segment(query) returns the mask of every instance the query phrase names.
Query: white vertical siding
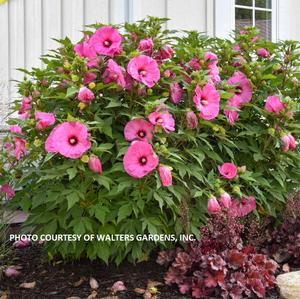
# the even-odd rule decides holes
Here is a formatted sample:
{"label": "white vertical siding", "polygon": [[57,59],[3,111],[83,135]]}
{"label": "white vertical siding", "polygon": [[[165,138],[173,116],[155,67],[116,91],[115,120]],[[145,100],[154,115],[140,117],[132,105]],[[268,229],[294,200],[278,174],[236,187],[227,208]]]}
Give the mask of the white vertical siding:
{"label": "white vertical siding", "polygon": [[42,0],[42,32],[40,37],[37,36],[36,39],[41,38],[41,41],[43,53],[45,53],[49,50],[55,48],[57,45],[57,43],[51,39],[54,38],[58,39],[62,37],[62,4],[61,0]]}
{"label": "white vertical siding", "polygon": [[300,6],[300,1],[298,0],[278,0],[277,12],[278,22],[277,29],[278,27],[278,39],[282,40],[287,39],[289,39],[300,40],[300,20],[299,16]]}
{"label": "white vertical siding", "polygon": [[[94,24],[98,22],[107,23],[111,20],[109,20],[109,15],[110,5],[109,0],[87,0],[85,1],[84,2],[84,10],[85,14],[84,16],[85,20],[85,24]],[[103,16],[100,20],[99,16]]]}
{"label": "white vertical siding", "polygon": [[215,1],[214,22],[214,32],[215,36],[225,38],[229,38],[232,31],[235,28],[234,11],[235,0],[213,0]]}
{"label": "white vertical siding", "polygon": [[[42,53],[42,44],[41,40],[42,36],[42,0],[31,0],[29,1],[25,1],[24,5],[25,25],[25,36],[26,44],[31,45],[29,50],[27,46],[25,49],[25,68],[36,67],[40,67],[41,65],[40,57]],[[32,22],[28,19],[33,19],[35,22]]]}
{"label": "white vertical siding", "polygon": [[167,24],[168,29],[195,30],[203,32],[212,31],[211,27],[212,25],[211,21],[206,17],[213,17],[210,10],[215,0],[153,0],[149,1],[137,0],[131,0],[132,2],[133,17],[131,21],[136,21],[144,18],[150,15],[150,16],[165,17],[170,19]]}
{"label": "white vertical siding", "polygon": [[137,21],[142,19],[148,16],[165,17],[167,17],[167,0],[156,0],[146,1],[136,0],[132,0],[132,7],[133,11],[132,16],[132,21]]}
{"label": "white vertical siding", "polygon": [[168,0],[167,3],[167,16],[170,20],[168,23],[168,28],[173,29],[179,29],[177,28],[188,30],[197,30],[201,32],[206,32],[206,0]]}
{"label": "white vertical siding", "polygon": [[[10,53],[9,57],[10,57],[9,63],[10,71],[10,78],[16,80],[22,80],[23,74],[15,69],[20,68],[25,68],[25,47],[26,49],[25,40],[25,9],[24,11],[25,6],[24,4],[25,0],[13,0],[8,2],[9,10],[8,8],[9,26],[9,47]],[[15,84],[11,83],[11,89],[13,96],[16,93]],[[27,47],[27,51],[30,51],[30,47]]]}
{"label": "white vertical siding", "polygon": [[1,23],[0,32],[0,39],[1,43],[0,50],[0,124],[1,122],[1,115],[5,115],[8,106],[9,90],[9,79],[10,75],[9,56],[10,51],[9,50],[9,32],[8,3],[4,3],[0,9],[0,25]]}

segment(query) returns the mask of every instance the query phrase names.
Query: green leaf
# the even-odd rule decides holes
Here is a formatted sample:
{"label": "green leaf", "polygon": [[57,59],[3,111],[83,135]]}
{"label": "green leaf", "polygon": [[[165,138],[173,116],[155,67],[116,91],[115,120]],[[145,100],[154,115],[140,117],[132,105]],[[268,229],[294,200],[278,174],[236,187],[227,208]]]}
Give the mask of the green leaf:
{"label": "green leaf", "polygon": [[103,208],[105,207],[99,206],[98,205],[95,211],[95,217],[103,224],[105,224],[106,215],[107,213],[105,209]]}
{"label": "green leaf", "polygon": [[80,89],[76,86],[72,86],[68,88],[67,91],[66,96],[64,97],[69,98],[75,95],[79,90]]}
{"label": "green leaf", "polygon": [[77,193],[75,192],[72,193],[68,195],[67,194],[68,210],[69,210],[78,202],[79,202],[80,199]]}
{"label": "green leaf", "polygon": [[77,172],[78,172],[76,168],[71,168],[67,169],[67,172],[69,176],[69,181],[70,181],[76,176]]}
{"label": "green leaf", "polygon": [[132,212],[132,207],[130,203],[124,205],[119,209],[118,213],[118,217],[117,221],[118,223],[124,219],[130,216]]}
{"label": "green leaf", "polygon": [[112,182],[112,180],[110,178],[106,177],[103,175],[97,175],[96,180],[99,183],[97,184],[104,186],[109,192],[110,190],[110,185]]}

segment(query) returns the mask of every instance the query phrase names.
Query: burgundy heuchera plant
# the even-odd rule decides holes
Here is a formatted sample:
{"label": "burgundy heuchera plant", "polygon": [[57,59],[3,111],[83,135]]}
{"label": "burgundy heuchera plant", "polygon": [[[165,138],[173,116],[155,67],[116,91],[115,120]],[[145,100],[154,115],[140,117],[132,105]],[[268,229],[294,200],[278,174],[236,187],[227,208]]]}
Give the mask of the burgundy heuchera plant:
{"label": "burgundy heuchera plant", "polygon": [[267,255],[257,253],[253,246],[243,244],[242,235],[244,231],[244,226],[234,213],[230,213],[228,210],[214,214],[207,225],[201,229],[202,240],[188,243],[186,250],[179,248],[169,251],[160,252],[157,262],[162,265],[169,265],[169,268],[165,275],[165,281],[167,285],[177,284],[180,292],[184,294],[191,292],[194,298],[203,298],[209,296],[219,296],[223,298],[239,299],[245,297],[253,298],[255,297],[264,298],[267,290],[274,287],[275,283],[275,273],[278,266],[276,262],[268,258]]}

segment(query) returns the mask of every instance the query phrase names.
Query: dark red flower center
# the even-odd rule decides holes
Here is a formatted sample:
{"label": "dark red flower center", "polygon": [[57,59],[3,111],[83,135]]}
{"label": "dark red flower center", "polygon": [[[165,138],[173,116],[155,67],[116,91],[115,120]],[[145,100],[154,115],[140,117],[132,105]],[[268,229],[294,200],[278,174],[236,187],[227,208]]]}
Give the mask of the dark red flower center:
{"label": "dark red flower center", "polygon": [[104,46],[108,48],[109,47],[111,46],[112,42],[109,40],[105,40],[103,44],[104,44]]}
{"label": "dark red flower center", "polygon": [[73,146],[77,144],[78,142],[78,138],[75,136],[73,136],[69,138],[69,144]]}
{"label": "dark red flower center", "polygon": [[207,106],[208,105],[208,101],[205,99],[201,99],[201,103],[203,106]]}
{"label": "dark red flower center", "polygon": [[148,73],[143,69],[139,69],[138,71],[139,75],[144,76]]}
{"label": "dark red flower center", "polygon": [[144,155],[143,157],[140,157],[139,162],[140,164],[144,166],[145,165],[147,164],[147,159]]}
{"label": "dark red flower center", "polygon": [[142,130],[138,131],[137,135],[141,138],[144,138],[146,136],[146,132]]}
{"label": "dark red flower center", "polygon": [[235,94],[238,95],[242,93],[242,91],[243,91],[241,86],[237,86],[236,89]]}
{"label": "dark red flower center", "polygon": [[161,124],[163,123],[163,119],[159,117],[157,118],[156,119],[156,123]]}

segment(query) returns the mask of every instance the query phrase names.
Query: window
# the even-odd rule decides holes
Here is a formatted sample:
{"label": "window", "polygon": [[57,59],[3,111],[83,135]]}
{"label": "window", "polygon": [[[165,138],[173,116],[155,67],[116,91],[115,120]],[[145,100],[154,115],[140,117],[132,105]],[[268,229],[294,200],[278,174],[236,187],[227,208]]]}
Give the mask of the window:
{"label": "window", "polygon": [[274,8],[275,0],[235,0],[235,29],[240,30],[246,26],[253,26],[257,27],[260,31],[260,36],[268,40],[272,40],[276,39],[275,36],[275,22],[273,22],[273,18]]}

